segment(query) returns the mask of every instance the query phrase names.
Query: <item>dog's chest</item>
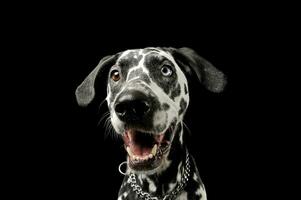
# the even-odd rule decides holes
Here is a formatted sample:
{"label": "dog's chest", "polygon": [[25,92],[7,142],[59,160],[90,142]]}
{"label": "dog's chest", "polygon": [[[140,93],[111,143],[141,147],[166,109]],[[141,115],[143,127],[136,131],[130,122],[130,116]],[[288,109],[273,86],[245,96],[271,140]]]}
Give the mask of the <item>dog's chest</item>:
{"label": "dog's chest", "polygon": [[[179,181],[179,177],[175,177],[167,181],[163,180],[159,181],[152,178],[154,177],[142,176],[139,178],[137,178],[137,182],[141,187],[143,192],[147,193],[159,200],[164,199],[164,196],[161,195],[169,193],[176,188],[178,179]],[[200,178],[198,171],[196,167],[193,162],[193,166],[191,172],[190,179],[185,188],[178,194],[176,198],[171,198],[174,200],[206,200],[206,195],[204,186]],[[129,200],[148,199],[144,198],[138,197],[137,192],[131,185],[128,181],[129,176],[125,176],[124,180],[121,186],[119,193],[118,200]],[[170,199],[167,196],[166,199]],[[172,172],[169,173],[172,174]]]}

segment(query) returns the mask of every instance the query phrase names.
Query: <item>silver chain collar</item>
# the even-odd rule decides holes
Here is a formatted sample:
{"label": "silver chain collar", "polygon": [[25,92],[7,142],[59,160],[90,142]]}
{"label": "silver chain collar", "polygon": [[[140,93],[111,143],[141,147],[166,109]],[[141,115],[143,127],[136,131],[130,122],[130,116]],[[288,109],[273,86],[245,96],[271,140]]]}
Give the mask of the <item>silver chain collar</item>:
{"label": "silver chain collar", "polygon": [[181,178],[181,182],[177,184],[176,188],[172,191],[167,194],[162,198],[152,196],[147,192],[142,191],[142,190],[141,186],[138,185],[136,180],[136,176],[134,173],[130,173],[127,182],[131,187],[133,191],[137,194],[137,196],[143,200],[172,200],[178,196],[179,194],[185,187],[186,186],[190,176],[190,163],[189,154],[187,151],[186,156],[184,171]]}

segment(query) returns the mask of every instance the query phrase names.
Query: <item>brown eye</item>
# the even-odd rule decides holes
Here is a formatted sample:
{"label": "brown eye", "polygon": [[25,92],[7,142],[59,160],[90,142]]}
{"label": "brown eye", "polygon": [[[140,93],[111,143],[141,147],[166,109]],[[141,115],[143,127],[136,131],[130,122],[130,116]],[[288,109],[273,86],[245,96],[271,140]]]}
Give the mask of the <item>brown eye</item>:
{"label": "brown eye", "polygon": [[111,73],[111,79],[116,82],[120,79],[120,74],[118,70],[112,70]]}

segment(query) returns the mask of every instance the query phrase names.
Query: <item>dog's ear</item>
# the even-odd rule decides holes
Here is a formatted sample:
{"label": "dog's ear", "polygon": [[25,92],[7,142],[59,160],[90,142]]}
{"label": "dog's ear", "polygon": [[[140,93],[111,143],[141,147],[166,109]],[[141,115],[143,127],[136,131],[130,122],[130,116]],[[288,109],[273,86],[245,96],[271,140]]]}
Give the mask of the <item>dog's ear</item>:
{"label": "dog's ear", "polygon": [[191,75],[193,73],[197,76],[198,80],[210,91],[217,93],[222,92],[224,89],[227,82],[226,77],[223,72],[222,72],[216,68],[209,62],[200,56],[193,50],[189,48],[185,47],[181,48],[172,50],[172,53],[176,61],[182,67],[185,72],[186,73]]}
{"label": "dog's ear", "polygon": [[107,56],[103,58],[102,58],[99,63],[95,68],[85,79],[77,88],[75,93],[77,101],[80,106],[86,106],[91,103],[95,96],[95,85],[96,79],[100,79],[100,76],[104,76],[103,78],[107,79],[106,75],[107,76],[109,72],[110,67],[113,65],[116,60],[115,56]]}

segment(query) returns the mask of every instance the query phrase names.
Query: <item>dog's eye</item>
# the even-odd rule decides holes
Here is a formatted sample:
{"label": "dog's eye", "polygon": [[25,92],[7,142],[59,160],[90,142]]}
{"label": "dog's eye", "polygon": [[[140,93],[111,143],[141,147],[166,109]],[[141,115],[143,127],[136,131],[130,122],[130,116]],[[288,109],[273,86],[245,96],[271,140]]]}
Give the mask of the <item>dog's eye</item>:
{"label": "dog's eye", "polygon": [[161,67],[161,72],[163,75],[168,77],[172,75],[173,72],[170,66],[166,65],[163,65],[162,69]]}
{"label": "dog's eye", "polygon": [[120,75],[119,71],[115,69],[116,70],[112,70],[111,72],[111,76],[110,74],[112,80],[116,82],[117,81],[120,79]]}

